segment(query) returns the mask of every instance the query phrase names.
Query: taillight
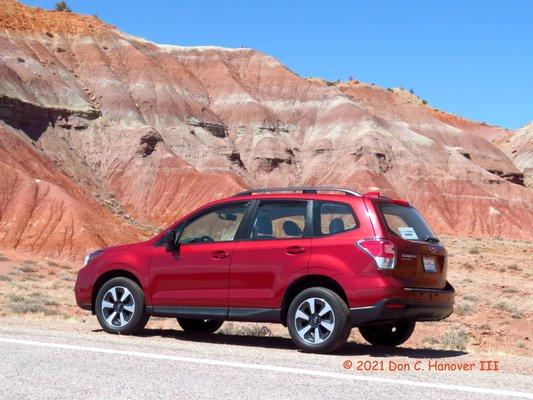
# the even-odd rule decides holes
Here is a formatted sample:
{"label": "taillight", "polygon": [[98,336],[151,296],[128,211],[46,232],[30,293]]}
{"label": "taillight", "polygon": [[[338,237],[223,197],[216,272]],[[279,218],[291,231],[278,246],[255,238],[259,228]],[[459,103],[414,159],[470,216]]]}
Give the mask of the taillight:
{"label": "taillight", "polygon": [[379,269],[394,269],[396,261],[396,254],[395,247],[394,243],[388,240],[384,239],[363,239],[359,240],[356,244],[362,250],[373,258],[376,264]]}

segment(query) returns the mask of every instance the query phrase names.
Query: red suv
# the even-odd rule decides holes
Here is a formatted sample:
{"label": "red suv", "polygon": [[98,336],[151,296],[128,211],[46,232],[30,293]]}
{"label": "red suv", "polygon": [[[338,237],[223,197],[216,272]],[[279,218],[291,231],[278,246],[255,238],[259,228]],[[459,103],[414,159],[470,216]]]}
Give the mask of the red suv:
{"label": "red suv", "polygon": [[417,210],[407,202],[383,197],[376,192],[361,195],[351,190],[327,188],[284,188],[251,190],[206,205],[184,217],[155,237],[145,242],[119,246],[96,251],[88,255],[78,275],[75,290],[78,306],[93,312],[104,330],[110,333],[131,334],[143,328],[151,315],[176,318],[185,331],[214,333],[226,320],[282,323],[287,327],[295,344],[304,351],[325,352],[334,350],[345,342],[352,328],[356,325],[367,342],[377,345],[395,346],[405,342],[412,334],[416,321],[434,321],[443,319],[452,314],[455,292],[446,279],[446,251]]}

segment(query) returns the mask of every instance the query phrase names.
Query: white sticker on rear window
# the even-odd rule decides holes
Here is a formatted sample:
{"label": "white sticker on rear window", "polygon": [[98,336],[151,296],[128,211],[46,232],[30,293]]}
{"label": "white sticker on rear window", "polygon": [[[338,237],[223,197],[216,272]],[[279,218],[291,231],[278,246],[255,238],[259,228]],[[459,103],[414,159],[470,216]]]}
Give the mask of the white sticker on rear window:
{"label": "white sticker on rear window", "polygon": [[419,239],[415,231],[412,227],[399,227],[397,228],[402,238],[408,240],[415,240]]}

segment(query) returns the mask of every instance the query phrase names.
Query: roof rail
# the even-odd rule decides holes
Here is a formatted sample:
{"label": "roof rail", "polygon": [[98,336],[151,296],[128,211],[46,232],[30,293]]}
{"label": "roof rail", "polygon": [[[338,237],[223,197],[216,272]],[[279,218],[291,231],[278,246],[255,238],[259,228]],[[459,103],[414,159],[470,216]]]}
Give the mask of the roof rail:
{"label": "roof rail", "polygon": [[350,196],[361,196],[361,194],[355,191],[349,189],[326,187],[287,187],[283,188],[269,188],[253,189],[241,192],[234,195],[231,197],[237,197],[251,195],[255,193],[266,193],[273,192],[271,193],[288,192],[301,192],[305,194],[316,194],[319,192],[340,192]]}

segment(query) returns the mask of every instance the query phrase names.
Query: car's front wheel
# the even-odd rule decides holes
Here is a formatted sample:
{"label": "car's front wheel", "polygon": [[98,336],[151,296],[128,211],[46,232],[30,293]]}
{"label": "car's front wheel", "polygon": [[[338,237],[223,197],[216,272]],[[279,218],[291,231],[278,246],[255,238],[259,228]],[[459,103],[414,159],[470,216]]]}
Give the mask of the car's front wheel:
{"label": "car's front wheel", "polygon": [[195,319],[177,318],[179,324],[185,332],[206,333],[213,333],[217,331],[222,325],[224,321],[217,320],[199,319]]}
{"label": "car's front wheel", "polygon": [[144,294],[139,285],[130,279],[122,277],[117,277],[109,280],[101,287],[96,297],[95,306],[95,310],[97,318],[102,328],[109,333],[132,334],[144,328],[149,320],[149,316],[145,311],[145,305]]}
{"label": "car's front wheel", "polygon": [[397,346],[403,343],[409,339],[413,332],[415,327],[415,321],[399,320],[394,322],[374,325],[362,326],[358,328],[363,338],[373,345],[392,346]]}
{"label": "car's front wheel", "polygon": [[346,341],[352,328],[348,306],[338,294],[328,289],[320,287],[313,287],[305,290],[298,294],[290,304],[287,316],[287,325],[293,342],[301,349],[307,352],[324,353],[333,351],[343,345]]}

